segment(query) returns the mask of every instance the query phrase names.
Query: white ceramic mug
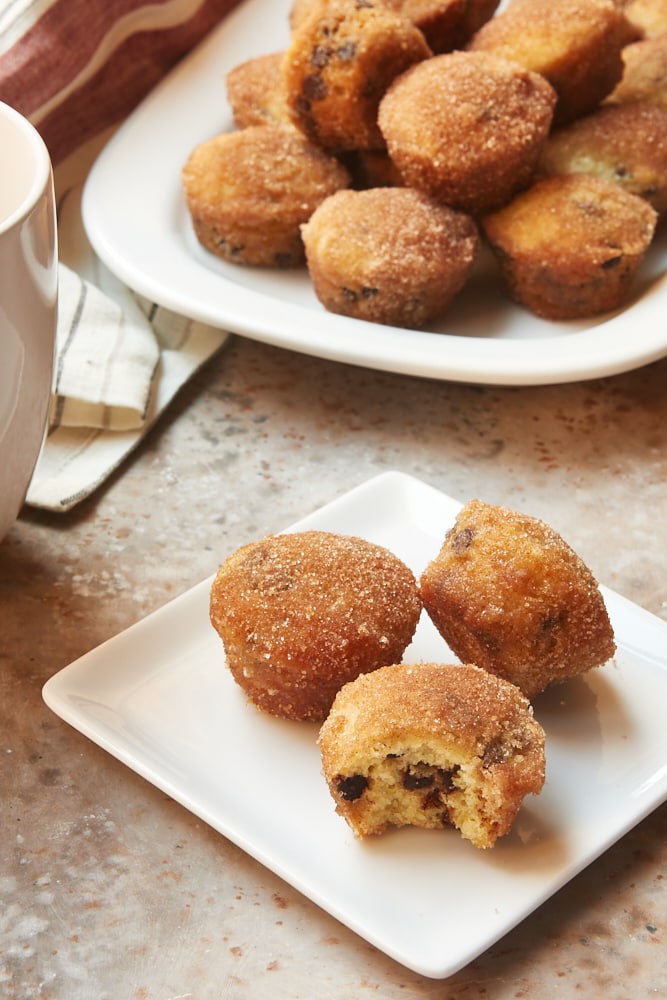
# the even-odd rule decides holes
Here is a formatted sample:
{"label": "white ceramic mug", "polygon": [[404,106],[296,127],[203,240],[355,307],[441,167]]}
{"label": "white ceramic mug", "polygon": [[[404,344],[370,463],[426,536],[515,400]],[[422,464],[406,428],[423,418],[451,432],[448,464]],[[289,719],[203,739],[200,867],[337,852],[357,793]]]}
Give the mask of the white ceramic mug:
{"label": "white ceramic mug", "polygon": [[52,168],[47,148],[34,127],[12,107],[0,102],[0,539],[4,536],[20,511],[43,443],[49,405],[53,372],[57,313],[57,242]]}

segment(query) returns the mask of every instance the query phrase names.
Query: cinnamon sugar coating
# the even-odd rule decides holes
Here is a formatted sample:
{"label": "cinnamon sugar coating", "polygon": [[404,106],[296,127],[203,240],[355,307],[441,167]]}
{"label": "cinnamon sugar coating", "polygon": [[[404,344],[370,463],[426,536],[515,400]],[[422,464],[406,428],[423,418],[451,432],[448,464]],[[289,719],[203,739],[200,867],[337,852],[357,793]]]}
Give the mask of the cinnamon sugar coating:
{"label": "cinnamon sugar coating", "polygon": [[377,124],[378,103],[392,80],[409,66],[432,55],[423,34],[407,19],[370,0],[331,0],[325,4],[318,4],[293,32],[283,65],[283,76],[288,105],[293,122],[310,138],[325,148],[337,152],[348,150],[383,148],[384,142]]}
{"label": "cinnamon sugar coating", "polygon": [[260,125],[213,137],[194,149],[182,170],[182,181],[187,204],[198,240],[207,250],[233,263],[258,266],[293,267],[303,263],[304,256],[299,227],[325,197],[349,184],[349,174],[337,160],[323,152],[290,126]]}
{"label": "cinnamon sugar coating", "polygon": [[482,229],[497,259],[509,294],[519,303],[537,315],[548,319],[561,320],[589,317],[618,308],[629,296],[633,281],[653,237],[657,220],[657,213],[646,200],[626,191],[616,183],[582,173],[549,177],[538,181],[502,208],[480,220]]}
{"label": "cinnamon sugar coating", "polygon": [[591,111],[609,94],[622,76],[622,49],[629,39],[629,27],[615,0],[511,0],[508,6],[480,28],[467,47],[474,51],[486,51],[517,62],[545,77],[554,88],[558,96],[554,117],[555,123],[562,124]]}
{"label": "cinnamon sugar coating", "polygon": [[308,267],[316,294],[328,310],[360,319],[402,327],[421,328],[442,314],[465,283],[475,258],[479,242],[476,226],[470,217],[439,204],[425,195],[408,188],[373,188],[365,191],[340,191],[323,202],[301,229]]}
{"label": "cinnamon sugar coating", "polygon": [[541,149],[551,126],[555,97],[554,91],[542,77],[518,65],[484,52],[455,52],[431,58],[409,69],[394,82],[381,102],[378,121],[390,154],[407,184],[450,206],[476,215],[501,205],[530,181]]}
{"label": "cinnamon sugar coating", "polygon": [[474,499],[463,507],[453,527],[448,531],[441,550],[420,576],[420,594],[429,616],[455,655],[515,684],[531,699],[550,685],[604,664],[615,652],[613,632],[601,592],[591,571],[556,531],[539,519]]}
{"label": "cinnamon sugar coating", "polygon": [[261,125],[274,123],[289,124],[291,119],[287,107],[283,85],[282,72],[284,52],[278,51],[251,58],[233,67],[227,74],[225,80],[227,98],[231,108],[235,126],[239,129],[254,125]]}
{"label": "cinnamon sugar coating", "polygon": [[408,825],[434,829],[454,827],[478,848],[488,848],[509,831],[525,796],[540,793],[545,777],[545,731],[534,718],[530,704],[517,687],[473,665],[424,663],[389,665],[345,685],[338,694],[318,737],[323,771],[337,811],[359,837],[385,833],[388,828]]}
{"label": "cinnamon sugar coating", "polygon": [[628,192],[646,199],[660,215],[667,207],[667,109],[648,104],[620,105],[605,106],[561,129],[555,130],[549,137],[543,149],[538,167],[538,174],[546,176],[574,173],[587,173],[615,183]]}
{"label": "cinnamon sugar coating", "polygon": [[413,573],[391,551],[363,539],[320,530],[268,536],[241,548],[227,558],[215,576],[210,595],[210,620],[223,642],[229,670],[250,701],[264,712],[289,719],[323,721],[340,686],[359,675],[401,658],[413,635],[422,609]]}

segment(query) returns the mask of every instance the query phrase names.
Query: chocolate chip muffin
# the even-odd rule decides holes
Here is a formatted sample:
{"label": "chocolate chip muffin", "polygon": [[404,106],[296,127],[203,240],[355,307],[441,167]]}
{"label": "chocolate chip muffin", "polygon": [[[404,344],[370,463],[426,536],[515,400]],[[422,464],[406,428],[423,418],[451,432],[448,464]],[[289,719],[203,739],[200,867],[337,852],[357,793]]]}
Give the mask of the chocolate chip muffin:
{"label": "chocolate chip muffin", "polygon": [[268,124],[247,127],[238,131],[220,134],[198,145],[192,152],[182,170],[182,181],[185,198],[197,239],[207,250],[231,263],[248,266],[295,267],[303,264],[304,256],[300,227],[324,198],[350,183],[349,173],[337,160],[320,149],[289,125]]}
{"label": "chocolate chip muffin", "polygon": [[432,55],[424,37],[411,21],[370,0],[332,0],[324,4],[318,4],[293,32],[283,65],[283,76],[288,105],[293,121],[310,139],[335,152],[350,150],[383,148],[384,141],[377,124],[377,111],[380,100],[392,80],[409,66]]}
{"label": "chocolate chip muffin", "polygon": [[488,848],[509,831],[525,796],[540,793],[545,777],[545,733],[533,716],[529,701],[511,684],[473,665],[426,663],[389,665],[349,683],[339,692],[318,736],[324,774],[337,810],[358,837],[382,834],[391,827],[410,826],[433,829],[454,828],[477,848]]}
{"label": "chocolate chip muffin", "polygon": [[566,320],[587,318],[617,309],[625,303],[631,292],[633,282],[654,236],[658,215],[647,200],[629,192],[613,181],[583,173],[551,176],[537,181],[501,208],[479,220],[482,230],[496,258],[508,293],[517,302],[538,316],[552,320]]}
{"label": "chocolate chip muffin", "polygon": [[340,686],[360,674],[401,658],[414,633],[422,609],[413,572],[391,551],[361,538],[322,531],[308,531],[269,536],[242,547],[226,559],[215,577],[210,593],[210,619],[222,640],[229,670],[250,701],[266,713],[293,720],[323,721]]}
{"label": "chocolate chip muffin", "polygon": [[442,315],[465,284],[477,252],[479,241],[477,227],[471,218],[411,189],[398,187],[339,192],[324,201],[302,228],[307,263],[317,296],[329,311],[359,319],[400,327],[421,328]]}
{"label": "chocolate chip muffin", "polygon": [[483,52],[452,52],[420,62],[395,80],[380,103],[378,122],[389,151],[406,184],[429,195],[442,203],[475,216],[505,203],[512,195],[530,182],[541,150],[550,128],[556,95],[544,78],[516,64]]}
{"label": "chocolate chip muffin", "polygon": [[550,685],[604,664],[615,652],[613,632],[601,592],[591,571],[555,530],[537,518],[474,499],[465,505],[446,535],[441,550],[421,574],[420,592],[426,611],[454,654],[465,662],[471,662],[517,685],[530,699]]}

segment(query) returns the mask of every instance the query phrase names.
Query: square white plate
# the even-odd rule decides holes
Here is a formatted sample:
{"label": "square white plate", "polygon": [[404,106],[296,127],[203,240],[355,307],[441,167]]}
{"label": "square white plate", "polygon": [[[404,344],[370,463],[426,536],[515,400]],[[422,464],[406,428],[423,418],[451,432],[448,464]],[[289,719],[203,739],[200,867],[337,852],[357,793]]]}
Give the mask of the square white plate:
{"label": "square white plate", "polygon": [[180,172],[193,148],[216,133],[233,129],[231,112],[225,98],[225,73],[247,58],[283,49],[289,41],[288,14],[292,0],[244,0],[145,100],[115,134],[96,161],[85,185],[82,207],[84,225],[93,248],[110,270],[137,292],[177,312],[257,340],[320,357],[405,374],[468,382],[511,385],[556,383],[606,376],[634,368],[667,355],[667,326],[664,320],[667,291],[667,226],[663,226],[645,260],[631,298],[623,310],[581,321],[549,323],[510,303],[488,254],[481,254],[475,273],[441,321],[430,330],[399,329],[328,313],[317,300],[305,269],[281,270],[233,266],[205,251],[194,238],[181,187]]}
{"label": "square white plate", "polygon": [[[536,715],[547,731],[547,780],[541,796],[527,799],[510,834],[486,852],[476,849],[453,831],[403,830],[358,842],[335,811],[321,772],[315,725],[272,719],[248,705],[225,666],[222,645],[207,619],[211,578],[65,668],[46,683],[43,698],[56,714],[176,800],[378,948],[420,974],[437,979],[451,975],[492,944],[667,798],[667,728],[663,720],[667,697],[667,625],[613,592],[603,590],[619,646],[617,656],[606,666],[545,693],[536,703]],[[315,528],[359,535],[390,548],[418,574],[437,552],[461,505],[438,491],[404,474],[391,472],[376,477],[287,529]],[[405,660],[452,660],[452,655],[424,614]]]}

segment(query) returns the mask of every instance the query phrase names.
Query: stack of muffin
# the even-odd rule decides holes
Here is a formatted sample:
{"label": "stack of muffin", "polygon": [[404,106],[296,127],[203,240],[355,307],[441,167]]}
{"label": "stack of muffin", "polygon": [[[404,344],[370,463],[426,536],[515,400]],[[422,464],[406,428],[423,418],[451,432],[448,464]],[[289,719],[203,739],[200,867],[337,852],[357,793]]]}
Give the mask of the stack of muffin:
{"label": "stack of muffin", "polygon": [[209,139],[192,151],[181,176],[195,232],[205,248],[233,263],[261,267],[308,267],[316,294],[327,309],[347,316],[400,327],[422,328],[438,320],[466,284],[482,246],[490,248],[510,297],[535,314],[554,321],[588,317],[622,307],[631,294],[634,280],[667,203],[667,28],[658,0],[514,0],[497,13],[495,0],[295,0],[290,13],[290,41],[286,50],[262,55],[236,66],[226,77],[235,130]]}

